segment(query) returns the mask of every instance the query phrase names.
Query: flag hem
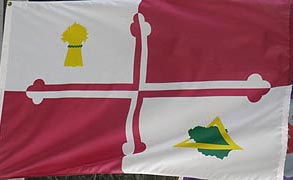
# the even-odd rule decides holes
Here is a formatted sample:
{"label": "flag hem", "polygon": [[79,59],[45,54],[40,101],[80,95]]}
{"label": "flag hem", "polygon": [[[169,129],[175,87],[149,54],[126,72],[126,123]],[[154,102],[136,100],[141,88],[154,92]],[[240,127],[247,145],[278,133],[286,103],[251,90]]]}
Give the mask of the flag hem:
{"label": "flag hem", "polygon": [[282,114],[282,123],[281,146],[281,151],[279,165],[277,171],[277,179],[283,180],[284,177],[285,163],[287,151],[288,135],[288,121],[290,105],[290,100],[292,88],[292,85],[289,85],[286,93],[284,97],[283,103]]}
{"label": "flag hem", "polygon": [[[2,115],[3,102],[4,98],[4,93],[6,81],[7,70],[9,54],[9,45],[10,41],[11,29],[12,24],[11,22],[12,14],[12,10],[13,6],[7,6],[6,10],[4,28],[3,38],[2,51],[0,65],[0,114]],[[0,132],[1,130],[1,120],[2,118],[0,116]]]}

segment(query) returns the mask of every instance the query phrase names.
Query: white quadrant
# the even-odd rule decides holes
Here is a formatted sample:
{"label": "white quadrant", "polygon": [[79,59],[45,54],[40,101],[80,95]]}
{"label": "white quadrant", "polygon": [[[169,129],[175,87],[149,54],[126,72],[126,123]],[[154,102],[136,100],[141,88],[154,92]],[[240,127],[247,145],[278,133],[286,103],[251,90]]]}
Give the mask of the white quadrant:
{"label": "white quadrant", "polygon": [[[287,132],[287,119],[289,108],[290,86],[286,87],[274,88],[257,103],[251,103],[244,97],[196,97],[184,98],[180,97],[164,98],[148,98],[144,99],[140,116],[140,131],[142,142],[146,143],[146,150],[142,153],[126,156],[123,160],[123,171],[129,173],[147,173],[165,175],[178,175],[208,179],[226,180],[247,179],[263,179],[274,180],[283,178],[283,174],[285,157]],[[219,117],[222,121],[230,137],[244,150],[232,150],[227,157],[222,160],[213,156],[207,156],[192,148],[180,148],[173,146],[189,138],[188,130],[198,126],[206,127],[215,117]],[[266,105],[270,102],[270,106]]]}
{"label": "white quadrant", "polygon": [[[8,44],[9,51],[7,73],[6,90],[24,90],[37,79],[43,79],[46,84],[66,84],[71,83],[94,84],[133,83],[133,74],[135,43],[135,39],[130,32],[130,25],[133,21],[133,16],[137,11],[139,0],[132,1],[128,0],[117,1],[115,0],[101,0],[103,1],[83,2],[34,3],[22,2],[13,2],[12,6],[8,7],[12,11],[10,21],[12,22],[11,27],[10,38]],[[65,43],[61,40],[62,34],[72,23],[78,23],[86,28],[88,35],[86,42],[82,43],[82,50],[83,67],[65,67],[64,63],[69,44]]]}

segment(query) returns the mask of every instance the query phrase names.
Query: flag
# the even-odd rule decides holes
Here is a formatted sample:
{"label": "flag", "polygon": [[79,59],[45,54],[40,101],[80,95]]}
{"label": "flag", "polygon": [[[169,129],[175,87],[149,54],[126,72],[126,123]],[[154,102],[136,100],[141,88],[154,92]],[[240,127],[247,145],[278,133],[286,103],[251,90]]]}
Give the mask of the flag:
{"label": "flag", "polygon": [[290,36],[289,29],[289,2],[272,0],[251,1],[243,0],[192,1],[124,0],[109,0],[90,2],[12,2],[7,6],[0,80],[1,97],[0,162],[0,178],[47,176],[100,173],[132,173],[195,177],[205,179],[283,179],[285,158],[287,149],[289,104],[291,91],[291,65],[289,49]]}

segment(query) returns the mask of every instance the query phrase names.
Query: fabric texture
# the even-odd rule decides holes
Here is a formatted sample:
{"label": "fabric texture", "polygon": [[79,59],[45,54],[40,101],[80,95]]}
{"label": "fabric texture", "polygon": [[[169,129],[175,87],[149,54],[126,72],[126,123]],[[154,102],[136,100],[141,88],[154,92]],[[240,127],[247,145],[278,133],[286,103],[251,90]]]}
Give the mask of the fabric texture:
{"label": "fabric texture", "polygon": [[0,76],[0,110],[1,115],[0,134],[0,178],[51,176],[83,174],[146,174],[189,177],[221,180],[254,179],[283,180],[288,136],[288,117],[290,104],[292,71],[290,49],[290,2],[282,0],[215,0],[211,1],[201,0],[196,1],[184,0],[103,0],[99,1],[57,2],[12,2],[7,5]]}

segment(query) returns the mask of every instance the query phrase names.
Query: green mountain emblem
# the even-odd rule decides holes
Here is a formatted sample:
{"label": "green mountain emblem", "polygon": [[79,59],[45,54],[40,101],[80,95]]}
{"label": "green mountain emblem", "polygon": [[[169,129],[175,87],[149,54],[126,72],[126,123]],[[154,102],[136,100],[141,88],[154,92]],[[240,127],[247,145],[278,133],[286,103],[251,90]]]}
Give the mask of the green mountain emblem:
{"label": "green mountain emblem", "polygon": [[[219,117],[216,117],[207,127],[197,126],[192,129],[188,130],[188,134],[190,138],[183,141],[175,145],[175,147],[188,148],[196,148],[200,152],[206,156],[214,156],[220,159],[223,159],[228,156],[230,151],[235,150],[242,150],[242,148],[235,143],[228,134],[228,130],[224,128],[224,126]],[[194,141],[195,142],[190,142],[190,141]]]}

